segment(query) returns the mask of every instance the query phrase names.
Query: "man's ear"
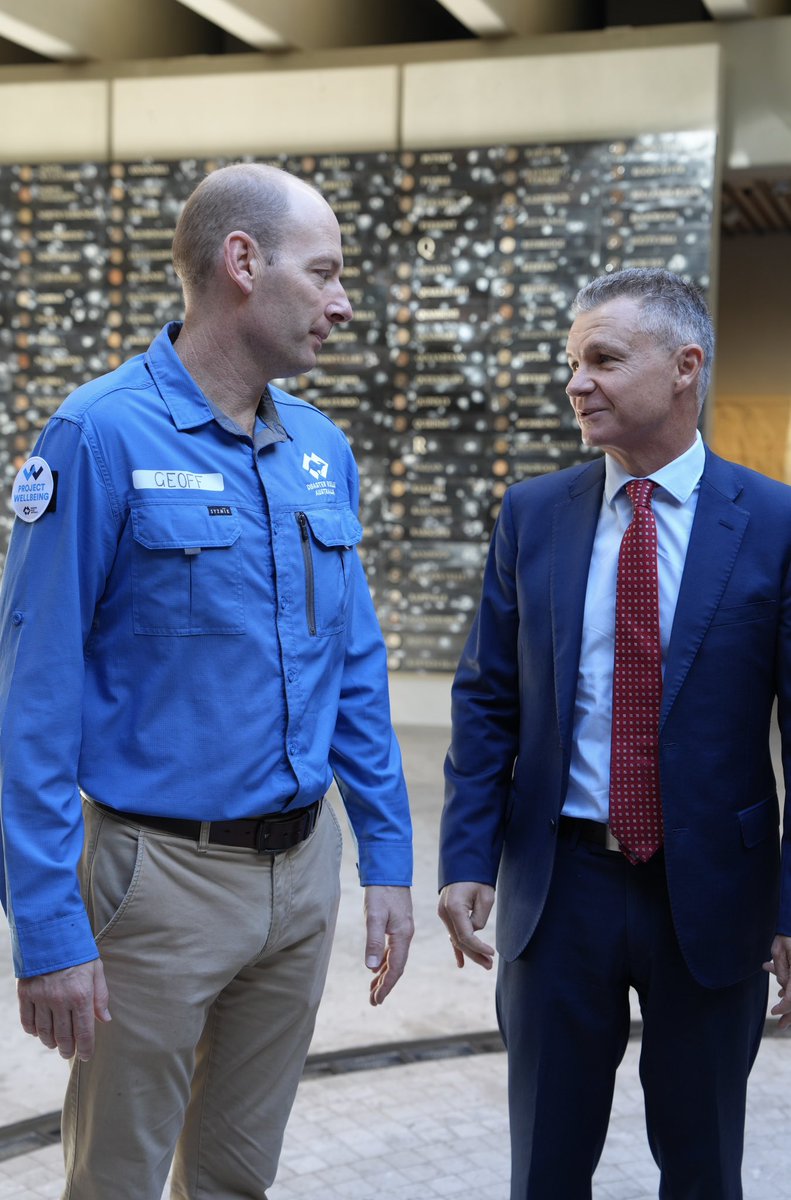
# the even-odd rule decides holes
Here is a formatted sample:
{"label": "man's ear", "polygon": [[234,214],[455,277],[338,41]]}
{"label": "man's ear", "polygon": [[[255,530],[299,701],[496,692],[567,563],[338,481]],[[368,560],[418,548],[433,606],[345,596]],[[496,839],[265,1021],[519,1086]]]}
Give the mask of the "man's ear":
{"label": "man's ear", "polygon": [[703,365],[704,357],[702,348],[696,344],[691,344],[681,347],[677,354],[676,371],[676,391],[681,392],[693,387]]}
{"label": "man's ear", "polygon": [[252,289],[254,276],[258,268],[259,257],[255,241],[248,233],[237,230],[229,233],[223,242],[223,259],[227,276],[245,295],[249,295]]}

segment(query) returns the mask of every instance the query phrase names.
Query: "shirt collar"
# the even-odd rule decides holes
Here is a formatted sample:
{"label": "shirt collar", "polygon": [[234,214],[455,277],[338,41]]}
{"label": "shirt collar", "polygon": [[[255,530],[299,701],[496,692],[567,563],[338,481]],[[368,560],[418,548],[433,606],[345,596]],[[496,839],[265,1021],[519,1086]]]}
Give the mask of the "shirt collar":
{"label": "shirt collar", "polygon": [[[253,436],[254,445],[257,449],[269,444],[288,440],[289,436],[280,419],[279,414],[268,388],[266,387],[259,400]],[[246,432],[214,402],[207,398],[207,403],[216,421],[225,429],[238,436],[246,436]]]}
{"label": "shirt collar", "polygon": [[[165,326],[150,345],[144,359],[177,428],[187,430],[199,427],[214,419],[224,426],[236,428],[227,416],[207,398],[184,366],[175,350],[174,344],[182,327],[182,321],[172,321]],[[257,414],[258,421],[273,431],[273,440],[286,440],[288,435],[280,419],[278,411],[267,388],[261,397]]]}
{"label": "shirt collar", "polygon": [[182,326],[182,322],[175,321],[167,324],[152,342],[145,356],[146,364],[177,428],[182,429],[196,428],[213,420],[213,414],[203,393],[184,366],[174,348],[174,344]]}
{"label": "shirt collar", "polygon": [[[696,437],[692,446],[681,455],[649,476],[681,505],[687,502],[699,483],[705,464],[705,450],[700,432],[696,430]],[[612,504],[615,498],[621,490],[634,476],[625,471],[623,467],[609,455],[605,455],[605,483],[604,492],[607,503]]]}

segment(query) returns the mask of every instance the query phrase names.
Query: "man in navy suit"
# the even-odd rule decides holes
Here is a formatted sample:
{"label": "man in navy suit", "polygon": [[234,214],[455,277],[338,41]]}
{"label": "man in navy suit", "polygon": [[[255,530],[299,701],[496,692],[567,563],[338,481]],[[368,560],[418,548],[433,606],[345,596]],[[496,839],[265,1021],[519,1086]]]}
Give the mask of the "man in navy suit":
{"label": "man in navy suit", "polygon": [[[649,1142],[660,1171],[662,1200],[739,1200],[747,1078],[761,1039],[770,970],[781,985],[780,1024],[791,1021],[791,875],[788,821],[781,869],[778,800],[770,753],[770,724],[776,700],[787,780],[791,761],[791,488],[713,455],[696,429],[710,374],[714,341],[711,319],[697,290],[667,271],[633,269],[596,279],[577,294],[567,348],[571,376],[567,389],[586,446],[605,451],[596,461],[517,484],[507,492],[494,533],[478,612],[453,685],[453,733],[441,833],[440,910],[460,967],[466,957],[488,969],[495,951],[476,934],[485,926],[498,887],[498,1016],[508,1052],[512,1158],[511,1200],[586,1200],[607,1132],[615,1075],[630,1034],[629,988],[638,994],[643,1020],[640,1068]],[[655,772],[659,838],[640,858],[613,832],[611,746],[616,595],[621,538],[632,520],[630,480],[651,480],[658,584],[656,720],[643,765]]]}

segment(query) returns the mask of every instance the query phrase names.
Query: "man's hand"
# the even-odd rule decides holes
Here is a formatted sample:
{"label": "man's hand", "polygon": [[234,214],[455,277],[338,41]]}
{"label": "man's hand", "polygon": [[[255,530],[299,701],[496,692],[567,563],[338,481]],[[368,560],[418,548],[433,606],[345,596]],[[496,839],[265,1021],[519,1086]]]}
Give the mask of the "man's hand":
{"label": "man's hand", "polygon": [[365,961],[367,967],[374,972],[370,987],[370,1003],[374,1006],[381,1004],[403,974],[414,929],[410,888],[405,887],[383,886],[366,886],[364,908],[366,924],[366,938]]}
{"label": "man's hand", "polygon": [[488,970],[492,968],[495,950],[474,935],[485,927],[495,899],[495,891],[491,886],[473,882],[460,882],[447,885],[440,893],[438,914],[448,930],[458,967],[463,967],[465,955]]}
{"label": "man's hand", "polygon": [[780,986],[779,991],[780,1000],[771,1010],[772,1014],[780,1017],[778,1025],[781,1030],[791,1027],[791,937],[777,934],[773,941],[771,949],[772,959],[762,965],[765,970],[775,975]]}
{"label": "man's hand", "polygon": [[106,1022],[111,1020],[108,1007],[109,996],[101,960],[97,959],[71,968],[18,980],[18,998],[21,1023],[26,1033],[38,1038],[49,1049],[57,1048],[63,1058],[70,1059],[75,1053],[82,1062],[92,1057],[95,1042],[94,1031],[95,1020]]}

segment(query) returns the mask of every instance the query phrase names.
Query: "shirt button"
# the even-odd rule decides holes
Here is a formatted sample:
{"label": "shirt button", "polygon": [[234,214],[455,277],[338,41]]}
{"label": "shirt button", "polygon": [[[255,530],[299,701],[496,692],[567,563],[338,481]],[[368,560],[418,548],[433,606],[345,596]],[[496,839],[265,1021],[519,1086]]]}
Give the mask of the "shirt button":
{"label": "shirt button", "polygon": [[14,611],[12,615],[12,622],[14,626],[20,626],[24,621],[24,614],[19,611]]}
{"label": "shirt button", "polygon": [[285,597],[280,599],[280,606],[281,610],[285,611],[288,606],[288,601]]}
{"label": "shirt button", "polygon": [[295,742],[290,742],[288,745],[288,751],[291,756],[295,755],[297,751],[298,747]]}
{"label": "shirt button", "polygon": [[290,668],[287,673],[287,677],[290,682],[293,682],[297,675],[296,669]]}

